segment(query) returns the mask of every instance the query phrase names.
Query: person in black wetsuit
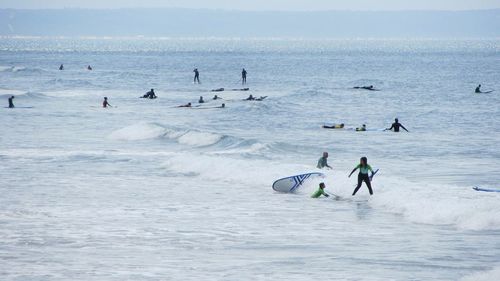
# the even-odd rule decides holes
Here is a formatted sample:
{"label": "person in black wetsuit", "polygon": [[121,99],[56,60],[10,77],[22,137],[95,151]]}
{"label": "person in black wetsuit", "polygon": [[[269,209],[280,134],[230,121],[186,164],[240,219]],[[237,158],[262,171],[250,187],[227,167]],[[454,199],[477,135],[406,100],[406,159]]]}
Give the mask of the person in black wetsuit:
{"label": "person in black wetsuit", "polygon": [[243,68],[242,71],[242,85],[246,84],[247,71]]}
{"label": "person in black wetsuit", "polygon": [[108,102],[108,98],[106,97],[104,97],[103,104],[103,108],[112,107]]}
{"label": "person in black wetsuit", "polygon": [[248,98],[244,100],[251,101],[256,99],[254,98],[253,95],[250,94]]}
{"label": "person in black wetsuit", "polygon": [[192,71],[195,73],[194,80],[193,82],[196,83],[200,84],[199,76],[199,72],[197,68],[196,68]]}
{"label": "person in black wetsuit", "polygon": [[63,70],[64,68],[63,64],[61,64],[59,68],[59,70]]}
{"label": "person in black wetsuit", "polygon": [[201,103],[205,103],[205,102],[202,96],[200,96],[200,98],[198,102]]}
{"label": "person in black wetsuit", "polygon": [[9,98],[8,97],[9,108],[14,108],[15,107],[13,103],[13,99],[16,97],[12,96]]}
{"label": "person in black wetsuit", "polygon": [[370,177],[367,172],[371,171],[373,177],[374,173],[370,165],[368,165],[366,157],[362,157],[360,160],[360,164],[355,167],[349,175],[348,177],[350,177],[358,168],[360,171],[358,175],[358,182],[356,187],[352,195],[353,196],[355,195],[361,186],[363,181],[367,185],[370,195],[373,195],[372,187],[371,186]]}
{"label": "person in black wetsuit", "polygon": [[151,90],[142,96],[142,98],[146,98],[153,99],[157,98],[156,93],[155,95],[154,89],[151,89]]}
{"label": "person in black wetsuit", "polygon": [[178,106],[179,107],[192,107],[192,104],[190,103],[187,104]]}
{"label": "person in black wetsuit", "polygon": [[481,84],[480,84],[476,87],[475,92],[476,93],[482,93],[480,87],[481,89]]}
{"label": "person in black wetsuit", "polygon": [[399,123],[397,118],[395,118],[395,121],[390,128],[384,129],[387,130],[394,130],[394,132],[399,132],[401,127],[402,128],[406,131],[409,132],[401,123]]}
{"label": "person in black wetsuit", "polygon": [[87,71],[88,69],[89,71],[93,69],[92,68],[89,64],[87,67]]}

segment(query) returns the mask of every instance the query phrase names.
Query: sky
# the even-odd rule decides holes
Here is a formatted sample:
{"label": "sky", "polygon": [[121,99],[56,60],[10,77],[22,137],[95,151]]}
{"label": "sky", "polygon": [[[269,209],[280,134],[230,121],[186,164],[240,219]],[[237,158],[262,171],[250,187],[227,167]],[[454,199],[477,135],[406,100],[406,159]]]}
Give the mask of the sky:
{"label": "sky", "polygon": [[500,0],[47,0],[43,1],[39,0],[0,0],[0,8],[40,9],[65,8],[102,8],[106,9],[113,8],[149,8],[154,7],[199,8],[256,11],[272,10],[277,11],[346,10],[368,11],[421,10],[465,10],[488,9],[500,9]]}

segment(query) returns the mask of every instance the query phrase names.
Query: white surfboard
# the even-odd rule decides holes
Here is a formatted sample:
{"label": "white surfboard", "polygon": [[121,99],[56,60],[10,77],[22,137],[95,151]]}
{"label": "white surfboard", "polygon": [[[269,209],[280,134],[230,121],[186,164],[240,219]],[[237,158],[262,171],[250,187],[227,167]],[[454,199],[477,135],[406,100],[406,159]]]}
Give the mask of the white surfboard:
{"label": "white surfboard", "polygon": [[315,172],[316,173],[309,173],[298,175],[282,178],[275,181],[272,186],[273,190],[280,192],[289,193],[295,192],[294,191],[298,188],[307,180],[314,177],[324,177],[324,174]]}

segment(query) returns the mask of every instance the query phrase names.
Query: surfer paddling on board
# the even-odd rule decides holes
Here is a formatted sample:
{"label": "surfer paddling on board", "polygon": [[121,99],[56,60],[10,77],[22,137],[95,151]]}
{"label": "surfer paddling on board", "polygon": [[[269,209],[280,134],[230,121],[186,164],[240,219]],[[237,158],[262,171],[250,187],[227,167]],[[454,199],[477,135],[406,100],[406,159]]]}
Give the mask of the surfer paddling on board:
{"label": "surfer paddling on board", "polygon": [[178,106],[179,107],[192,107],[192,105],[190,102],[188,103],[187,104]]}
{"label": "surfer paddling on board", "polygon": [[199,72],[197,68],[196,68],[192,71],[195,73],[194,78],[193,84],[194,83],[200,84],[199,76]]}
{"label": "surfer paddling on board", "polygon": [[368,173],[370,170],[373,178],[374,173],[370,165],[368,165],[366,157],[362,157],[360,160],[360,164],[355,167],[351,172],[348,177],[350,177],[358,168],[360,171],[358,175],[358,182],[356,187],[352,195],[353,196],[355,195],[361,186],[363,181],[367,185],[370,195],[373,195],[372,186],[371,188],[370,175],[369,177]]}
{"label": "surfer paddling on board", "polygon": [[9,108],[14,108],[15,107],[13,103],[13,99],[16,97],[12,96],[9,98],[8,97]]}
{"label": "surfer paddling on board", "polygon": [[322,181],[319,185],[319,186],[318,190],[314,192],[311,196],[311,198],[318,198],[322,195],[326,197],[329,197],[329,195],[324,191],[325,185]]}
{"label": "surfer paddling on board", "polygon": [[395,121],[390,128],[385,129],[384,131],[390,130],[394,130],[394,132],[399,132],[401,127],[402,128],[406,131],[409,132],[400,122],[399,124],[398,118],[395,118]]}
{"label": "surfer paddling on board", "polygon": [[322,157],[318,160],[317,167],[317,168],[321,169],[325,168],[332,169],[332,167],[328,165],[327,161],[328,155],[329,157],[328,152],[323,152],[323,153]]}
{"label": "surfer paddling on board", "polygon": [[102,106],[103,104],[103,108],[112,107],[108,102],[108,98],[106,97],[105,96],[103,102]]}

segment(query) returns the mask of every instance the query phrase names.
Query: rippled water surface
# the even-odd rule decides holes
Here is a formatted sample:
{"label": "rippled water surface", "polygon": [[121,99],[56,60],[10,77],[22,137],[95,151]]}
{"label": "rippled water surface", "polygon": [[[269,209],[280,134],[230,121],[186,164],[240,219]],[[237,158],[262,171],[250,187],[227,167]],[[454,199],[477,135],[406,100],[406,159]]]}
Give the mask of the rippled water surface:
{"label": "rippled water surface", "polygon": [[[497,144],[500,139],[500,45],[498,40],[373,40],[190,39],[2,38],[0,42],[0,97],[6,107],[8,96],[15,95],[16,109],[1,108],[0,161],[0,280],[397,280],[491,280],[500,279],[500,193],[476,192],[471,187],[500,188],[500,151]],[[308,198],[319,180],[310,180],[295,194],[276,194],[270,187],[277,178],[313,171],[322,152],[328,150],[333,171],[325,171],[327,190],[341,196],[341,200]],[[364,186],[354,199],[351,195],[356,177],[346,178],[361,156],[367,156],[372,167],[381,169],[373,181],[375,195],[370,197]],[[240,68],[247,68],[249,91],[209,92],[214,88],[241,89]],[[350,129],[366,123],[368,132],[321,129],[322,124],[343,123]],[[397,116],[411,133],[382,132]],[[153,87],[160,98],[151,101],[137,98]],[[208,103],[192,109],[175,107],[191,101],[195,106],[202,95]],[[192,69],[199,68],[201,85],[192,84]],[[262,102],[243,101],[249,94],[268,97]],[[353,86],[373,85],[382,91],[353,90]],[[489,94],[473,94],[478,83],[485,90],[496,90]],[[114,108],[100,108],[104,95]],[[224,99],[213,102],[214,93]],[[57,70],[61,62],[66,66],[64,71]],[[225,102],[225,109],[214,108]],[[89,63],[94,70],[84,70]]]}

